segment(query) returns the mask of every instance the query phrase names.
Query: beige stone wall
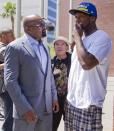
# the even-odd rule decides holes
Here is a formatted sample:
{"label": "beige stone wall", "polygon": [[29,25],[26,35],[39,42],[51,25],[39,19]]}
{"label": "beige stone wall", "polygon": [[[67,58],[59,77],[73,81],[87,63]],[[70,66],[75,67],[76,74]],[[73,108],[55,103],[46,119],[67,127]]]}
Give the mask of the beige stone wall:
{"label": "beige stone wall", "polygon": [[68,38],[69,29],[68,24],[69,26],[69,16],[68,12],[69,6],[69,0],[60,0],[60,35],[62,35]]}

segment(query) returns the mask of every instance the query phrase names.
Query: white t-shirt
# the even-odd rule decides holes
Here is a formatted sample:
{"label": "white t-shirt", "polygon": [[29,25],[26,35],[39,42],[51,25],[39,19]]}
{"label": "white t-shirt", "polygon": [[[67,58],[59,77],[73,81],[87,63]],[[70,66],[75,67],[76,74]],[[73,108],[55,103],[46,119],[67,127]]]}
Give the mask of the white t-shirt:
{"label": "white t-shirt", "polygon": [[106,93],[107,80],[109,64],[110,63],[112,46],[111,40],[109,36],[103,31],[101,30],[97,30],[97,31],[90,35],[91,36],[86,37],[83,39],[83,43],[85,47],[88,52],[94,55],[99,62],[99,64],[93,68],[89,70],[84,70],[77,59],[76,48],[75,46],[74,49],[72,56],[72,60],[69,78],[68,83],[68,92],[67,99],[74,107],[79,108],[87,108],[91,105],[95,105],[99,107],[102,107],[105,97]]}

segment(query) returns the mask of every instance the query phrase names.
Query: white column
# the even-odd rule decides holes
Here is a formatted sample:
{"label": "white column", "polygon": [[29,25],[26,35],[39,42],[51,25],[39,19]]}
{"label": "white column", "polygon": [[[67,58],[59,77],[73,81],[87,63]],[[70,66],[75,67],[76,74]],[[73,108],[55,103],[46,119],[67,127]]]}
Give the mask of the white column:
{"label": "white column", "polygon": [[[48,13],[48,0],[41,0],[41,16],[47,19]],[[44,40],[44,44],[47,44],[47,37],[45,37]]]}
{"label": "white column", "polygon": [[44,18],[46,18],[47,20],[48,14],[48,0],[45,0],[44,5]]}
{"label": "white column", "polygon": [[[69,41],[72,42],[72,21],[73,23],[72,19],[72,15],[70,14],[69,14]],[[74,8],[73,7],[73,0],[70,0],[70,9]]]}
{"label": "white column", "polygon": [[48,0],[41,0],[41,16],[45,18],[47,18],[48,8]]}
{"label": "white column", "polygon": [[44,17],[44,0],[41,0],[41,16]]}
{"label": "white column", "polygon": [[60,23],[59,25],[60,21],[60,0],[57,0],[57,12],[56,25],[56,37],[60,36],[59,35],[59,33]]}
{"label": "white column", "polygon": [[19,37],[20,37],[21,33],[21,0],[16,0],[16,38]]}

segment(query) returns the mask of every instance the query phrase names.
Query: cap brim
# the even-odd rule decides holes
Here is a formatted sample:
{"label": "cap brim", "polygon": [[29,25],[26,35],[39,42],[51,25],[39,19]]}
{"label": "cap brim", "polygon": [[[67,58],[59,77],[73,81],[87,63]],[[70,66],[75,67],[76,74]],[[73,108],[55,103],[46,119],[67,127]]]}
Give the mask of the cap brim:
{"label": "cap brim", "polygon": [[80,12],[90,15],[89,13],[81,10],[76,9],[73,9],[69,10],[69,12],[70,14],[74,15],[78,12]]}

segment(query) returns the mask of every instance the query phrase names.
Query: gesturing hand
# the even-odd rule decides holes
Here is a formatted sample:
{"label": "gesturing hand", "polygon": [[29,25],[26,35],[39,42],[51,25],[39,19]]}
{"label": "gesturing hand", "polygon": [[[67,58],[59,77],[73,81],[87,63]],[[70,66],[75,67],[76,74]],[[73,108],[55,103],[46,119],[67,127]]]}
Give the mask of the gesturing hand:
{"label": "gesturing hand", "polygon": [[75,26],[75,32],[77,36],[77,32],[81,38],[83,34],[83,31],[81,25],[81,24],[76,23]]}

